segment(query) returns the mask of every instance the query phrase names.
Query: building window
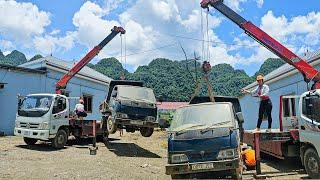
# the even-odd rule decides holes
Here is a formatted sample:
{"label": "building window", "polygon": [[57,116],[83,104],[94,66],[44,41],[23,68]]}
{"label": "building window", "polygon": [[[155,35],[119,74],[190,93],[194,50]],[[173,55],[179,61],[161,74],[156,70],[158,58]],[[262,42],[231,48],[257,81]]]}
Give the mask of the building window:
{"label": "building window", "polygon": [[92,113],[92,98],[94,98],[90,95],[83,95],[84,104],[84,108],[87,113]]}

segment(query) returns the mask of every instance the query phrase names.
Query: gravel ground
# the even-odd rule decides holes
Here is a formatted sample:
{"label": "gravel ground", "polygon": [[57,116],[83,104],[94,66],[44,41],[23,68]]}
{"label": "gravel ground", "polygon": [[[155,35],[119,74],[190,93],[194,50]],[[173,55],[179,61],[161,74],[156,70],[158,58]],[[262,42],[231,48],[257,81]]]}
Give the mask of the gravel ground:
{"label": "gravel ground", "polygon": [[[97,155],[89,155],[89,141],[84,141],[77,145],[68,146],[61,150],[56,150],[50,147],[49,143],[40,142],[32,146],[25,145],[22,138],[13,136],[7,137],[0,137],[0,179],[170,179],[170,176],[165,175],[165,166],[167,162],[166,139],[166,134],[163,132],[155,132],[151,138],[144,138],[138,133],[133,134],[124,132],[124,136],[119,137],[119,132],[111,136],[112,140],[107,146],[102,143],[97,144],[98,148]],[[270,160],[264,160],[262,164],[262,171],[269,179],[294,179],[307,178],[307,176],[297,161],[282,161],[269,157],[264,157]],[[244,174],[244,179],[253,179],[253,175],[254,171],[246,171]],[[212,175],[205,175],[204,178],[219,178]]]}

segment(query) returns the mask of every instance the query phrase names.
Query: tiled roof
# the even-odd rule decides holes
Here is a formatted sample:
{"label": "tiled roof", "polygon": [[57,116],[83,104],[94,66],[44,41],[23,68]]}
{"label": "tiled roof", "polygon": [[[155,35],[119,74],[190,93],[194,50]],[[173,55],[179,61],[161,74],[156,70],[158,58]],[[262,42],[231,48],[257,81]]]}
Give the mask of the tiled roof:
{"label": "tiled roof", "polygon": [[159,110],[173,110],[183,106],[188,105],[188,102],[161,102],[163,103],[159,103],[157,106]]}

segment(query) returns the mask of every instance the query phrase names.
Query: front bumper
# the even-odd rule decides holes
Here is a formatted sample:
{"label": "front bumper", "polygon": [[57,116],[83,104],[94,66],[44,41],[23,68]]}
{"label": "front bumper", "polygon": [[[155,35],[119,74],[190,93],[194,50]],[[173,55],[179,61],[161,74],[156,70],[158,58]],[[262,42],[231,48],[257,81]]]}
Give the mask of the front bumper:
{"label": "front bumper", "polygon": [[174,164],[170,164],[166,166],[166,173],[167,175],[174,174],[179,174],[198,173],[203,172],[218,171],[222,171],[226,170],[235,169],[239,167],[239,159],[237,158],[233,159],[216,161],[209,161],[192,163]]}
{"label": "front bumper", "polygon": [[117,117],[116,122],[118,124],[120,124],[124,126],[128,126],[143,127],[157,127],[160,125],[155,121],[151,121],[141,120],[125,119],[118,119]]}
{"label": "front bumper", "polygon": [[35,139],[44,140],[49,140],[50,136],[49,134],[49,130],[37,130],[31,129],[19,128],[15,128],[14,131],[14,135],[17,136],[26,137]]}

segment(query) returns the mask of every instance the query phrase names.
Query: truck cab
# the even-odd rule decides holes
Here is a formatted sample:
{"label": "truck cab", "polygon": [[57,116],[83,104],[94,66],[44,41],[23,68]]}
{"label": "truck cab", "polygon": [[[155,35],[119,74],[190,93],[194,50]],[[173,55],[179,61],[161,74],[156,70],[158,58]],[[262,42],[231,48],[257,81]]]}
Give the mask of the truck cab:
{"label": "truck cab", "polygon": [[126,129],[127,132],[134,132],[138,129],[143,137],[150,137],[153,133],[154,127],[158,127],[157,116],[157,112],[156,99],[152,89],[144,87],[141,82],[133,81],[111,81],[109,90],[108,95],[105,101],[105,105],[101,105],[100,109],[103,114],[104,120],[103,124],[106,124],[109,134],[115,133],[117,129]]}
{"label": "truck cab", "polygon": [[320,119],[320,89],[304,92],[300,98],[299,104],[298,125],[299,132],[300,150],[300,156],[302,163],[305,167],[308,174],[311,178],[316,179],[320,178]]}
{"label": "truck cab", "polygon": [[[20,136],[24,137],[25,143],[29,145],[34,144],[39,140],[47,141],[54,140],[53,145],[56,145],[57,147],[64,146],[67,140],[67,134],[68,132],[65,127],[69,126],[69,102],[66,96],[57,94],[31,94],[19,100],[18,111],[16,117],[14,133],[16,136]],[[62,129],[64,132],[60,133]]]}
{"label": "truck cab", "polygon": [[192,104],[177,109],[169,129],[168,146],[168,164],[166,167],[166,174],[170,175],[174,178],[178,178],[183,174],[191,174],[204,172],[221,171],[231,172],[232,176],[237,179],[240,179],[242,174],[241,172],[240,141],[238,118],[231,102],[209,102],[208,103]]}

